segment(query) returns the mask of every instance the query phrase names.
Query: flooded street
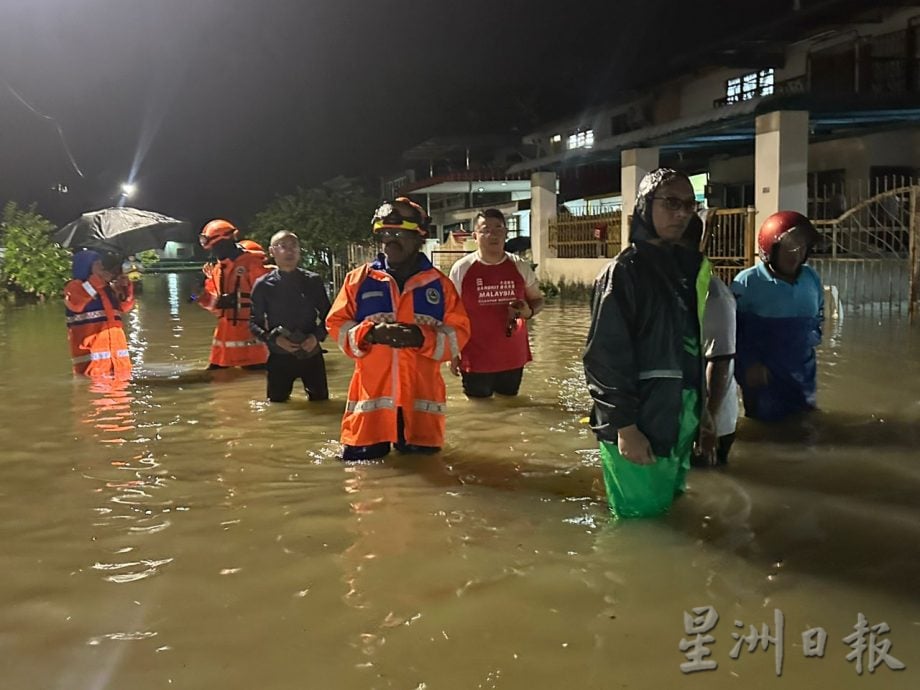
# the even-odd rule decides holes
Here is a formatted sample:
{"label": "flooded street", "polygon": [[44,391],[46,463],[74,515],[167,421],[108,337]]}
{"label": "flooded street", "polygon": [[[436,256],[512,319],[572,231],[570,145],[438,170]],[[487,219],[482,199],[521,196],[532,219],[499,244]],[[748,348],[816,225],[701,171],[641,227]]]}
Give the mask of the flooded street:
{"label": "flooded street", "polygon": [[[693,470],[688,493],[664,519],[615,523],[608,518],[594,437],[581,421],[589,406],[579,357],[589,316],[587,304],[555,301],[533,323],[533,362],[516,400],[467,401],[445,367],[449,397],[446,451],[433,457],[391,457],[379,464],[347,465],[337,459],[339,422],[352,364],[327,342],[331,401],[308,404],[299,390],[288,405],[266,404],[264,375],[232,371],[211,382],[204,375],[214,318],[186,299],[197,275],[148,276],[128,328],[136,380],[118,389],[72,379],[61,303],[0,310],[0,493],[0,687],[18,690],[415,688],[918,688],[920,680],[920,327],[851,314],[827,326],[819,360],[819,414],[783,429],[743,422],[727,472]],[[720,614],[709,646],[718,669],[682,674],[685,611],[706,605]],[[776,677],[777,645],[730,657],[737,638],[766,623],[776,636],[777,610],[783,613],[782,677]],[[859,613],[870,626],[889,625],[867,633],[862,676],[847,656]],[[804,654],[802,632],[820,627],[828,633],[823,658]],[[905,670],[868,666],[886,642]]]}

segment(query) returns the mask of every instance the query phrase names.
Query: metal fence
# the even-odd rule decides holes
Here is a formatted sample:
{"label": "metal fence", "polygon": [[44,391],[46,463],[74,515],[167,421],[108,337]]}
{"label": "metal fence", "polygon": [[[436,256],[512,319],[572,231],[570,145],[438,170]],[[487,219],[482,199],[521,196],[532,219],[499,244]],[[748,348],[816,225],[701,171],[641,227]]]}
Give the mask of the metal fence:
{"label": "metal fence", "polygon": [[568,213],[558,216],[549,222],[549,248],[555,251],[556,258],[613,258],[618,254],[621,248],[620,236],[622,215],[620,210],[614,210],[582,215]]}
{"label": "metal fence", "polygon": [[741,270],[754,265],[754,240],[756,211],[753,207],[728,209],[712,209],[706,215],[704,232],[700,248],[709,258],[713,265],[714,272],[728,285]]}
{"label": "metal fence", "polygon": [[[811,262],[822,276],[822,281],[837,288],[841,306],[848,308],[869,309],[896,314],[907,313],[913,322],[920,297],[920,187],[915,179],[901,176],[891,176],[876,179],[869,183],[828,186],[810,199],[813,214],[818,217],[812,221],[823,237]],[[827,217],[819,203],[829,203],[833,200],[837,208],[849,206],[835,217]]]}
{"label": "metal fence", "polygon": [[915,204],[912,200],[918,184],[909,177],[887,177],[874,180],[872,184],[844,185],[826,185],[810,199],[810,215],[823,240],[816,254],[838,258],[908,258],[910,247],[910,230]]}

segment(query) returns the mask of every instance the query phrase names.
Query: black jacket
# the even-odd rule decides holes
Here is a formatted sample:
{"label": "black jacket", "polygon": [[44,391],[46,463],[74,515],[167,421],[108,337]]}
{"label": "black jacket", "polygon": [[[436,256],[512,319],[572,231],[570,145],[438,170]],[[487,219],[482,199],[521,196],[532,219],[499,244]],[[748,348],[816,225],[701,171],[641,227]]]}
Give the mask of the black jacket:
{"label": "black jacket", "polygon": [[[648,242],[649,236],[641,221],[632,230],[633,244],[621,252],[596,280],[593,293],[591,323],[583,358],[588,389],[595,402],[590,422],[599,440],[616,443],[618,429],[634,424],[646,435],[656,456],[667,456],[677,441],[683,389],[689,386],[699,389],[702,402],[703,359],[699,349],[699,319],[697,305],[700,299],[705,305],[705,293],[697,294],[698,275],[704,270],[708,287],[708,264],[698,252],[674,246],[658,246]],[[696,354],[688,354],[685,347],[685,337],[696,335]]]}
{"label": "black jacket", "polygon": [[321,342],[326,339],[325,319],[330,309],[330,302],[321,278],[318,274],[306,271],[298,267],[292,272],[283,272],[277,269],[259,278],[252,290],[252,302],[249,325],[251,332],[258,338],[269,345],[270,350],[277,354],[289,354],[274,342],[282,327],[293,335],[296,343],[312,334]]}

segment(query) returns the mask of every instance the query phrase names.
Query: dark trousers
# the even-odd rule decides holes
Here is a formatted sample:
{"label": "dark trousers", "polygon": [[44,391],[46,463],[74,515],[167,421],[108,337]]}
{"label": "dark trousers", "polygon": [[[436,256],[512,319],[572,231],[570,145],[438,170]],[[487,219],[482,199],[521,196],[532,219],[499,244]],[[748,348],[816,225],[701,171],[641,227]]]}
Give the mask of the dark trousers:
{"label": "dark trousers", "polygon": [[461,372],[462,381],[464,393],[470,398],[485,398],[490,397],[495,393],[508,396],[514,396],[518,394],[522,379],[523,368],[487,373]]}
{"label": "dark trousers", "polygon": [[[348,461],[356,461],[380,459],[389,454],[392,445],[388,442],[383,442],[364,446],[357,446],[343,445],[343,452],[342,459]],[[402,408],[397,408],[397,441],[395,445],[397,451],[404,453],[432,454],[442,450],[438,447],[423,446],[406,443],[404,435],[404,425]]]}
{"label": "dark trousers", "polygon": [[[241,368],[248,371],[262,371],[266,369],[266,364],[254,364],[252,365],[243,365]],[[206,370],[220,370],[224,369],[233,368],[227,366],[210,363]]]}
{"label": "dark trousers", "polygon": [[316,401],[327,400],[329,396],[326,373],[323,355],[319,353],[309,358],[299,358],[293,355],[271,352],[267,364],[267,398],[273,402],[283,402],[289,399],[293,389],[293,385],[297,378],[301,380],[310,401]]}
{"label": "dark trousers", "polygon": [[714,458],[700,455],[694,452],[691,456],[691,464],[693,467],[702,468],[710,467],[714,465],[719,466],[727,465],[729,454],[735,439],[735,432],[718,437],[716,443],[714,450]]}
{"label": "dark trousers", "polygon": [[715,451],[717,463],[719,465],[724,465],[728,464],[728,457],[735,438],[735,433],[733,433],[718,437]]}

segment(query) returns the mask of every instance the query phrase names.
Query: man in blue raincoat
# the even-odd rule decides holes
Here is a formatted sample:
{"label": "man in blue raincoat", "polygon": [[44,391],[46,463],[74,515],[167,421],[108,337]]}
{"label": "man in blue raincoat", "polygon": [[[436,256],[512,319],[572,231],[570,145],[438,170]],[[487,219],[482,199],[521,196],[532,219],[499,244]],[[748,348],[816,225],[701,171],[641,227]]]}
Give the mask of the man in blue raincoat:
{"label": "man in blue raincoat", "polygon": [[815,270],[806,264],[808,253],[817,240],[818,232],[806,217],[797,212],[783,211],[768,216],[758,232],[758,246],[762,263],[738,273],[731,286],[737,301],[737,334],[735,375],[741,387],[746,416],[765,421],[777,421],[793,414],[814,409],[816,405],[816,347],[820,343],[824,304],[821,280]]}

